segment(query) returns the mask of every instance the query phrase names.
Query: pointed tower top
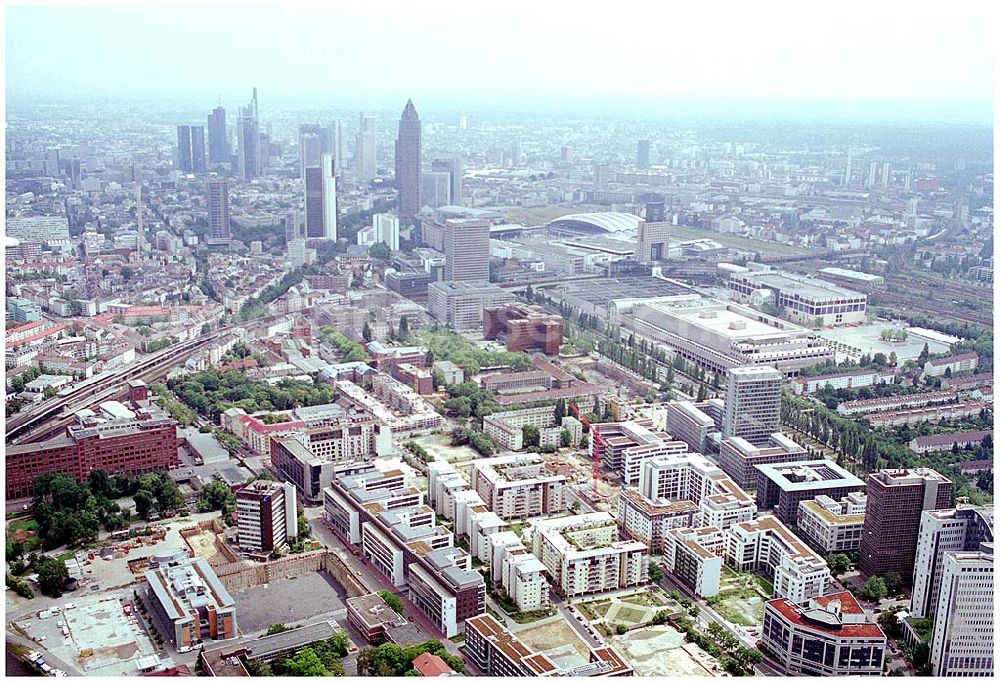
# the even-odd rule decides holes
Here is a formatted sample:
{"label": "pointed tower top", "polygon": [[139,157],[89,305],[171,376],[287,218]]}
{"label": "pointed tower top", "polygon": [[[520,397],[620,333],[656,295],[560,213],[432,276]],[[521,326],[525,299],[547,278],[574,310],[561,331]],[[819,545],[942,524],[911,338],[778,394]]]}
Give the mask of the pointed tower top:
{"label": "pointed tower top", "polygon": [[403,111],[402,118],[406,119],[407,118],[413,119],[419,117],[413,104],[412,99],[408,99],[405,107]]}

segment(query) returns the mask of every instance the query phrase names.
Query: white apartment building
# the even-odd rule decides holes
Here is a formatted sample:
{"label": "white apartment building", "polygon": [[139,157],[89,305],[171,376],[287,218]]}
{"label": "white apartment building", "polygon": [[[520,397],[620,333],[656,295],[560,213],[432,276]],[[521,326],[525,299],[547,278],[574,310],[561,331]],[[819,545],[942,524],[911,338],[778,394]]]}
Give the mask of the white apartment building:
{"label": "white apartment building", "polygon": [[533,426],[539,429],[539,446],[543,448],[560,446],[562,428],[570,428],[570,424],[556,424],[554,409],[551,405],[541,407],[494,413],[483,418],[483,432],[504,450],[519,451],[523,448],[523,427]]}
{"label": "white apartment building", "polygon": [[797,395],[812,394],[827,386],[835,390],[867,387],[879,384],[888,384],[894,382],[895,376],[894,371],[864,370],[822,376],[806,377],[798,377],[792,381],[792,389]]}
{"label": "white apartment building", "polygon": [[715,526],[724,530],[739,522],[753,520],[757,509],[753,500],[720,469],[700,454],[685,453],[655,457],[644,462],[639,483],[639,494],[651,501],[690,501],[698,506],[700,514],[699,526]]}
{"label": "white apartment building", "polygon": [[651,419],[591,424],[590,456],[600,460],[602,464],[619,473],[624,484],[634,486],[638,484],[642,465],[646,460],[659,456],[688,453],[688,446],[685,442],[673,439],[670,434],[660,431],[654,431]]}
{"label": "white apartment building", "polygon": [[451,463],[442,460],[429,462],[427,468],[428,487],[427,492],[428,504],[432,506],[437,514],[452,520],[456,519],[454,494],[470,489],[470,484],[456,469]]}
{"label": "white apartment building", "polygon": [[810,549],[774,516],[766,515],[752,521],[739,523],[731,527],[728,532],[726,556],[729,564],[739,571],[753,571],[762,570],[773,573],[772,583],[777,597],[785,597],[795,603],[803,603],[809,598],[824,595],[828,590],[831,580],[829,568],[825,560]]}
{"label": "white apartment building", "polygon": [[838,501],[826,495],[820,495],[811,500],[800,501],[796,521],[796,525],[803,540],[825,555],[836,552],[849,553],[860,549],[867,496],[861,492],[852,492]]}
{"label": "white apartment building", "polygon": [[993,676],[994,670],[995,635],[994,628],[994,612],[995,590],[993,575],[993,555],[981,552],[947,552],[943,556],[939,596],[934,616],[935,620],[930,654],[931,672],[933,676]]}
{"label": "white apartment building", "polygon": [[623,536],[644,543],[653,555],[663,554],[664,532],[669,529],[691,527],[699,521],[700,513],[697,504],[686,500],[670,502],[669,501],[657,502],[644,497],[637,489],[623,489],[618,497],[617,520]]}
{"label": "white apartment building", "polygon": [[507,456],[473,460],[471,472],[471,486],[482,498],[488,508],[505,520],[520,519],[561,512],[566,508],[566,478],[562,475],[547,474],[544,458],[536,454],[516,454]]}
{"label": "white apartment building", "polygon": [[554,585],[568,598],[641,585],[648,580],[647,547],[640,542],[619,540],[617,527],[611,514],[599,512],[538,521],[533,526],[532,551],[544,565]]}
{"label": "white apartment building", "polygon": [[455,514],[453,518],[455,535],[469,539],[470,554],[486,563],[490,557],[489,535],[500,531],[505,523],[495,512],[489,510],[478,493],[471,490],[464,490],[455,494],[454,499]]}
{"label": "white apartment building", "polygon": [[721,574],[726,546],[726,534],[720,528],[710,526],[698,528],[673,528],[665,531],[663,559],[666,570],[687,585],[699,596],[708,598],[716,595],[720,592]]}

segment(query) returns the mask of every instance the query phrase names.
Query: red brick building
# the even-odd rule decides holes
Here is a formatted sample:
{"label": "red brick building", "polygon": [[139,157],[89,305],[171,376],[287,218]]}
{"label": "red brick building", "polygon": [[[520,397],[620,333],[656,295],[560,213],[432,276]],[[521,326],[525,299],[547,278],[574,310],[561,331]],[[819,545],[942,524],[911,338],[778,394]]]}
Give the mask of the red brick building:
{"label": "red brick building", "polygon": [[561,316],[549,313],[539,306],[532,306],[516,303],[509,303],[501,306],[484,308],[484,338],[488,340],[505,339],[508,351],[521,351],[536,349],[548,355],[557,355],[563,339],[564,322]]}
{"label": "red brick building", "polygon": [[33,479],[42,473],[59,472],[71,475],[81,482],[86,480],[93,469],[103,469],[109,474],[123,473],[136,475],[156,470],[168,470],[179,466],[176,422],[160,410],[138,411],[137,417],[109,421],[99,424],[68,427],[67,434],[46,441],[7,447],[6,452],[6,496],[8,500],[30,496]]}

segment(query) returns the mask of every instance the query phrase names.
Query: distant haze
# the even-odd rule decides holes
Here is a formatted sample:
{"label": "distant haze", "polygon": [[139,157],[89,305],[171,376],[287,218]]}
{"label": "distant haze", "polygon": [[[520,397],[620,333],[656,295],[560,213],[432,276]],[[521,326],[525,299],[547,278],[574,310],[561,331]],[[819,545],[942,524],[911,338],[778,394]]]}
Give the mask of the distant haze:
{"label": "distant haze", "polygon": [[332,7],[291,4],[283,7],[250,5],[178,6],[8,6],[6,13],[7,99],[12,102],[78,99],[223,102],[246,101],[252,83],[260,88],[262,103],[309,102],[322,106],[375,106],[402,103],[411,96],[419,108],[519,107],[557,110],[573,107],[623,110],[698,105],[722,111],[756,107],[770,112],[846,115],[985,123],[992,121],[992,17],[986,3],[949,2],[932,7],[911,3],[713,3],[667,2],[465,2],[351,2]]}

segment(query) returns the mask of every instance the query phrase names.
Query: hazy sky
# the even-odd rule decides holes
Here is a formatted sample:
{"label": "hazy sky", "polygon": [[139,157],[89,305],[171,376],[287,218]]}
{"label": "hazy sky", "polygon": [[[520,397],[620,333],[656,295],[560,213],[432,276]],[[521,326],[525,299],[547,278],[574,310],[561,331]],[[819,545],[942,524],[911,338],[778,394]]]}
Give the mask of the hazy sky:
{"label": "hazy sky", "polygon": [[246,101],[251,82],[259,86],[263,99],[311,99],[322,105],[414,101],[458,108],[506,103],[547,105],[633,98],[636,103],[716,100],[804,105],[902,105],[942,112],[948,118],[992,120],[992,22],[987,3],[940,2],[929,8],[914,3],[854,2],[811,3],[735,2],[579,2],[466,0],[457,2],[371,0],[320,5],[214,5],[10,6],[6,10],[6,93],[11,100],[89,95],[109,99],[160,98],[172,100]]}

